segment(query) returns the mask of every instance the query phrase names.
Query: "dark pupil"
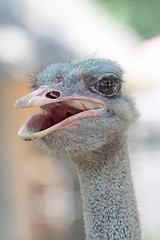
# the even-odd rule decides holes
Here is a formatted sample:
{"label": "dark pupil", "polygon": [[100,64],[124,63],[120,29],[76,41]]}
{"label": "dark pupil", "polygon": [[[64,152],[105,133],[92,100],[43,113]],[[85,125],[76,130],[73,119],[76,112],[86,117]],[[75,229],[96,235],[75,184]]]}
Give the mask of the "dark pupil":
{"label": "dark pupil", "polygon": [[103,79],[100,81],[99,82],[98,86],[99,85],[97,90],[98,90],[102,93],[107,95],[108,94],[112,94],[116,89],[116,81],[112,79]]}

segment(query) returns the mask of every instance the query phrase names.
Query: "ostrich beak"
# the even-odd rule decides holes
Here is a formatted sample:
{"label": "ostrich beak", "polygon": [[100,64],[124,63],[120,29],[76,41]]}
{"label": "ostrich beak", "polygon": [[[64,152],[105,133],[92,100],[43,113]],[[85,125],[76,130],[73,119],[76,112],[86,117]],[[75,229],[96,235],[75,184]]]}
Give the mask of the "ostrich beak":
{"label": "ostrich beak", "polygon": [[[62,94],[61,92],[56,90],[51,86],[42,86],[36,90],[24,96],[17,100],[15,104],[15,108],[24,108],[37,107],[42,106],[53,102],[55,101],[53,100],[58,98],[58,102],[62,96]],[[56,101],[57,103],[57,100]]]}
{"label": "ostrich beak", "polygon": [[43,86],[16,101],[15,108],[22,108],[39,107],[43,110],[41,113],[37,113],[30,116],[21,127],[18,134],[23,140],[32,140],[44,137],[44,136],[60,129],[73,127],[77,125],[76,120],[91,117],[95,117],[100,115],[104,112],[105,104],[102,100],[95,98],[78,95],[67,96],[60,91],[59,90],[55,90],[53,86]]}

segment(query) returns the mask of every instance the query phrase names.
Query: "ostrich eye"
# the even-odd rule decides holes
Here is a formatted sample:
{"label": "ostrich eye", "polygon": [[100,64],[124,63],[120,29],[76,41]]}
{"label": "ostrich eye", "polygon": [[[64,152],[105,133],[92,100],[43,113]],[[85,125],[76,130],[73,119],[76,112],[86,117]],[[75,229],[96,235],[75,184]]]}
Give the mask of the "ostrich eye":
{"label": "ostrich eye", "polygon": [[91,90],[101,95],[103,95],[107,97],[113,97],[117,94],[120,89],[121,85],[120,86],[120,82],[117,76],[116,77],[112,75],[108,76],[105,76],[98,79],[98,80],[91,84],[90,89],[91,87]]}

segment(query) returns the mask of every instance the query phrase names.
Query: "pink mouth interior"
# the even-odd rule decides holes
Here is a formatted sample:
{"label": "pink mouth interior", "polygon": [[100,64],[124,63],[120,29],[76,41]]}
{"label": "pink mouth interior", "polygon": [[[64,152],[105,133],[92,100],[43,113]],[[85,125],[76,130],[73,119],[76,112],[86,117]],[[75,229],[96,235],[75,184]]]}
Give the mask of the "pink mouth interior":
{"label": "pink mouth interior", "polygon": [[52,104],[45,105],[41,107],[42,109],[46,111],[45,116],[45,117],[43,124],[39,127],[41,128],[36,130],[41,131],[42,131],[61,122],[66,119],[81,112],[83,112],[83,110],[76,109],[68,106],[63,103],[58,103],[54,104],[50,103]]}
{"label": "pink mouth interior", "polygon": [[41,105],[40,106],[42,110],[42,112],[31,115],[25,122],[20,129],[18,134],[22,139],[27,140],[32,140],[38,138],[40,138],[50,133],[61,129],[68,128],[75,126],[80,123],[77,123],[76,121],[84,118],[95,117],[100,115],[104,112],[105,106],[103,102],[96,99],[80,97],[75,98],[77,97],[72,98],[66,97],[68,98],[60,101],[55,101],[47,104]]}

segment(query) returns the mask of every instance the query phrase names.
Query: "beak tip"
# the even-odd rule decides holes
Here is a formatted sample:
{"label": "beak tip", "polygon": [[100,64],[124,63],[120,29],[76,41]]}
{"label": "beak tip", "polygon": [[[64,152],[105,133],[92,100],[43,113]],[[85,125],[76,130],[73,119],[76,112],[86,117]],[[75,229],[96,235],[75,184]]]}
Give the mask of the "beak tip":
{"label": "beak tip", "polygon": [[18,135],[21,139],[23,135],[22,134],[21,128],[18,132]]}
{"label": "beak tip", "polygon": [[16,109],[19,108],[18,103],[18,101],[16,101],[14,105],[15,110]]}
{"label": "beak tip", "polygon": [[21,108],[29,108],[30,107],[30,103],[28,102],[24,103],[18,100],[17,100],[14,105],[15,110],[16,109]]}
{"label": "beak tip", "polygon": [[33,135],[31,135],[22,129],[20,128],[19,132],[18,130],[18,135],[22,140],[27,141],[33,141],[34,139],[35,138],[31,136]]}

